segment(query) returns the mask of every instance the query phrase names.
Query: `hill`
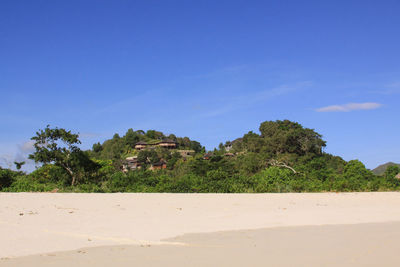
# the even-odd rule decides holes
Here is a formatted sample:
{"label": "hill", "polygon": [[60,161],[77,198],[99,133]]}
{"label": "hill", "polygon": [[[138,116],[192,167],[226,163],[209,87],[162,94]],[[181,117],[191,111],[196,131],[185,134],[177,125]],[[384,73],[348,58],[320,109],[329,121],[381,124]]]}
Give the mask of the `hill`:
{"label": "hill", "polygon": [[167,135],[159,131],[153,130],[148,130],[148,131],[128,129],[125,135],[121,137],[117,132],[112,139],[105,140],[102,144],[98,143],[95,143],[91,151],[89,151],[92,158],[102,160],[113,160],[124,159],[129,156],[137,156],[138,152],[135,148],[135,145],[139,143],[144,143],[150,146],[155,145],[160,142],[168,140],[173,142],[181,149],[186,149],[195,151],[195,153],[201,153],[205,151],[205,148],[198,142],[186,137],[177,137],[173,134]]}
{"label": "hill", "polygon": [[383,164],[379,166],[372,170],[372,172],[376,175],[383,175],[383,174],[389,166],[399,166],[400,168],[400,164],[395,163],[391,162],[390,162]]}
{"label": "hill", "polygon": [[[399,167],[389,167],[383,176],[374,175],[363,163],[357,160],[345,161],[340,157],[323,152],[326,142],[319,133],[298,123],[287,120],[263,121],[257,131],[251,131],[210,151],[206,151],[200,143],[187,137],[178,137],[172,134],[167,135],[154,129],[146,131],[129,129],[123,137],[116,133],[111,139],[96,143],[91,150],[82,151],[75,145],[80,143],[78,136],[65,129],[47,127],[38,131],[32,140],[36,141],[35,150],[31,157],[43,165],[30,174],[0,169],[0,191],[14,192],[27,191],[102,192],[126,192],[235,193],[296,192],[332,192],[400,190],[400,179],[394,179],[399,172]],[[393,162],[379,168],[377,172],[383,172]]]}

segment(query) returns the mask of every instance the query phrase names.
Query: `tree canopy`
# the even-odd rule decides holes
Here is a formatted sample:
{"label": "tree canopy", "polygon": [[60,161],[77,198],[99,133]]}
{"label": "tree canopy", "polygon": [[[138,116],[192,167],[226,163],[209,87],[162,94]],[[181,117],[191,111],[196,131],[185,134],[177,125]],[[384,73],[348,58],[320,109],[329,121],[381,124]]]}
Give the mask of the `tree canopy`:
{"label": "tree canopy", "polygon": [[53,163],[52,164],[62,167],[71,177],[71,185],[74,185],[82,172],[89,172],[95,170],[97,166],[88,156],[85,152],[81,151],[77,145],[82,143],[79,139],[79,134],[75,134],[62,128],[52,128],[48,125],[45,129],[37,131],[35,136],[30,139],[35,141],[34,145],[35,151],[34,153],[29,155],[29,159],[33,160],[37,163],[41,163],[45,165]]}

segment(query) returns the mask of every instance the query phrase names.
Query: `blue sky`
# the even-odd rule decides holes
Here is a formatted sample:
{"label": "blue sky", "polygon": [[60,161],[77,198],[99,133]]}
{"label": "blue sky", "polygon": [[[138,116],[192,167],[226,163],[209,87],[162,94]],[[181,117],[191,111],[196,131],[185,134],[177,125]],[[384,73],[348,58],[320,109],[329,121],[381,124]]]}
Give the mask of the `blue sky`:
{"label": "blue sky", "polygon": [[2,0],[0,4],[0,165],[5,166],[10,162],[23,159],[31,149],[29,139],[39,129],[48,125],[62,127],[81,133],[82,148],[90,148],[93,143],[110,138],[117,132],[123,135],[127,129],[155,129],[198,140],[210,150],[223,141],[234,139],[251,130],[256,131],[260,123],[267,120],[290,119],[298,122],[321,133],[327,141],[327,152],[342,156],[345,160],[360,159],[369,169],[388,161],[400,162],[399,122],[400,76],[400,1],[195,1],[39,1]]}

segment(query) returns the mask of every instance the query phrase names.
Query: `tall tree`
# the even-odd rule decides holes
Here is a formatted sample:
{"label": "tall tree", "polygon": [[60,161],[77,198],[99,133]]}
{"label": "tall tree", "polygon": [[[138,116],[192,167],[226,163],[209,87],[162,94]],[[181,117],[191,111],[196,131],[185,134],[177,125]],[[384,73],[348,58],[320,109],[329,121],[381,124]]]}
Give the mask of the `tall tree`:
{"label": "tall tree", "polygon": [[131,127],[126,133],[125,136],[125,142],[128,146],[132,147],[136,146],[135,145],[139,140],[139,136],[136,132],[135,133]]}
{"label": "tall tree", "polygon": [[61,167],[71,176],[71,186],[75,185],[77,181],[77,178],[81,176],[82,172],[92,171],[97,168],[97,164],[90,160],[86,153],[80,150],[77,145],[82,143],[78,140],[79,135],[61,128],[52,128],[48,125],[45,129],[37,131],[35,136],[30,139],[35,141],[34,147],[36,151],[28,157],[37,163],[48,164],[53,164]]}
{"label": "tall tree", "polygon": [[291,153],[295,153],[299,155],[303,155],[307,153],[322,154],[322,148],[326,146],[326,142],[322,140],[322,136],[313,130],[314,129],[304,128],[298,123],[287,120],[282,121],[278,120],[279,121],[269,121],[263,122],[260,126],[261,137],[264,139],[265,145],[264,149],[273,154]]}

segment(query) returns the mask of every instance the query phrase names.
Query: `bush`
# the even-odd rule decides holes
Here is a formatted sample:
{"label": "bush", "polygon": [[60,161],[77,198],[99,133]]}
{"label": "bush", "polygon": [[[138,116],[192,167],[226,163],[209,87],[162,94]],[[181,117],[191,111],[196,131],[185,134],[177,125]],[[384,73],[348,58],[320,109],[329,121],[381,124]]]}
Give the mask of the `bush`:
{"label": "bush", "polygon": [[60,185],[59,185],[52,183],[43,183],[39,182],[36,180],[31,176],[20,176],[16,178],[16,180],[12,184],[7,190],[9,192],[46,192],[51,191],[56,188],[60,188]]}
{"label": "bush", "polygon": [[16,172],[10,171],[12,170],[4,169],[0,168],[0,190],[2,190],[10,186],[14,180],[16,175]]}
{"label": "bush", "polygon": [[290,184],[290,180],[294,179],[294,175],[293,172],[287,169],[283,169],[276,167],[270,167],[253,176],[257,180],[257,184],[255,190],[257,192],[291,192]]}
{"label": "bush", "polygon": [[70,177],[68,173],[62,168],[61,167],[50,164],[46,165],[45,165],[38,168],[30,174],[27,176],[29,176],[35,181],[41,183],[48,183],[46,182],[55,183],[59,183],[67,185],[69,184]]}

